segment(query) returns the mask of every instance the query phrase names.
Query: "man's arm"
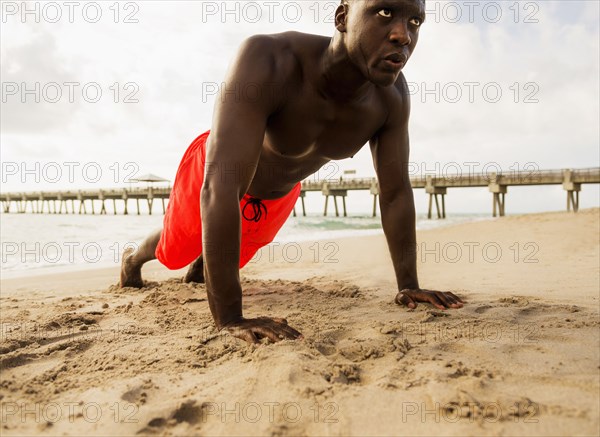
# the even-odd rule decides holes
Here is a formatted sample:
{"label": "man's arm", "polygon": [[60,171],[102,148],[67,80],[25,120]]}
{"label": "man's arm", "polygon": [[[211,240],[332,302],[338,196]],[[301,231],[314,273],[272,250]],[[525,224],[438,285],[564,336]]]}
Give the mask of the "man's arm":
{"label": "man's arm", "polygon": [[413,193],[409,178],[409,143],[408,126],[410,111],[410,98],[407,85],[402,74],[398,80],[389,104],[389,113],[387,121],[377,134],[370,141],[372,154],[379,184],[382,225],[387,241],[395,271],[398,287],[396,302],[415,308],[417,302],[428,302],[441,309],[462,307],[462,301],[452,293],[424,290],[420,288],[417,275],[416,254],[417,243],[416,238],[416,223]]}
{"label": "man's arm", "polygon": [[284,338],[297,338],[300,334],[289,326],[285,320],[268,318],[244,319],[242,312],[242,291],[239,275],[241,224],[239,203],[249,188],[256,170],[262,147],[268,117],[277,109],[280,97],[273,91],[273,85],[281,80],[281,73],[273,48],[274,41],[268,36],[257,36],[249,39],[243,44],[226,80],[216,104],[212,127],[207,146],[205,176],[201,194],[201,209],[203,253],[208,300],[217,328],[226,329],[234,335],[251,342],[257,342],[259,338],[267,337],[274,341]]}

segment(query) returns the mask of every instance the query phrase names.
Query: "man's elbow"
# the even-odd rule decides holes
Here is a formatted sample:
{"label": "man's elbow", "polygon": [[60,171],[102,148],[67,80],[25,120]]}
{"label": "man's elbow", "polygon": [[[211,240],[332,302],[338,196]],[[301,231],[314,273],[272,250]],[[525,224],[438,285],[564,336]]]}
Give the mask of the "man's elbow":
{"label": "man's elbow", "polygon": [[412,203],[414,202],[413,190],[410,184],[404,184],[389,190],[381,190],[380,195],[380,203],[381,207],[387,206],[391,207],[397,205],[404,206],[407,202]]}
{"label": "man's elbow", "polygon": [[200,193],[200,197],[201,209],[212,208],[216,205],[225,204],[229,201],[239,203],[239,187],[229,184],[221,183],[217,180],[213,180],[208,178],[204,180]]}

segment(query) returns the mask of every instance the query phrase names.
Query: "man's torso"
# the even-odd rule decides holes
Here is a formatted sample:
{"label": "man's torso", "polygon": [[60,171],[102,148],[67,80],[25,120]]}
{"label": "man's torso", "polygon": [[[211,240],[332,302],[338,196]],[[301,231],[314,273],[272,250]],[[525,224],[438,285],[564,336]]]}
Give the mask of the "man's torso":
{"label": "man's torso", "polygon": [[284,94],[277,111],[269,117],[257,170],[248,190],[249,195],[263,199],[272,199],[284,196],[299,182],[317,171],[328,161],[344,159],[352,156],[373,137],[386,121],[390,100],[399,98],[396,87],[385,88],[373,86],[360,98],[340,102],[322,94],[318,88],[320,68],[319,62],[323,53],[328,47],[330,39],[322,36],[291,32],[272,36],[275,40],[273,46],[277,60],[276,75],[282,79],[275,82],[273,92]]}

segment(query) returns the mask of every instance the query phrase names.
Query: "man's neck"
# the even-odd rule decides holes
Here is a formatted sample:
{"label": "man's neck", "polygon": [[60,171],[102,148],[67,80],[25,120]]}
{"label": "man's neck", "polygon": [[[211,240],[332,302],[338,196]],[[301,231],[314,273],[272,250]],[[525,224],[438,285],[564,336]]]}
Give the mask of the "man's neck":
{"label": "man's neck", "polygon": [[336,33],[323,53],[320,62],[320,71],[318,87],[319,92],[326,98],[344,102],[359,100],[371,91],[375,86],[366,79],[360,70],[351,61],[341,35],[337,31]]}

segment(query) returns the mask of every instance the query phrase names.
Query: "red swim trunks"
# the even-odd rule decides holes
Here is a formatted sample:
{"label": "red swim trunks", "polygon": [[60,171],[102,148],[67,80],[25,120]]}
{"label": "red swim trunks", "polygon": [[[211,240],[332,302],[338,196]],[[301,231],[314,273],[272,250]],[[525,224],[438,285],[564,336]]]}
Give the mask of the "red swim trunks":
{"label": "red swim trunks", "polygon": [[[193,262],[202,253],[202,227],[200,209],[200,192],[203,184],[206,154],[206,143],[210,130],[194,140],[185,153],[179,166],[164,219],[164,226],[155,254],[158,260],[171,270],[183,268]],[[241,229],[240,268],[246,265],[260,248],[272,242],[278,231],[289,217],[300,194],[301,184],[299,183],[283,198],[272,200],[260,200],[246,194],[240,203],[241,219]]]}

